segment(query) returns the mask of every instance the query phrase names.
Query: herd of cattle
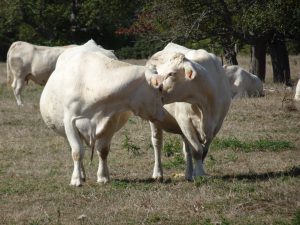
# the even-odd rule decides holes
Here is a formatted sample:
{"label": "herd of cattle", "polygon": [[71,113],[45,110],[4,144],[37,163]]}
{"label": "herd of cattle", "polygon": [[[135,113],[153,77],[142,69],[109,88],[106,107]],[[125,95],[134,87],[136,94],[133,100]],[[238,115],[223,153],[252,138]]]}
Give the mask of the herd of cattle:
{"label": "herd of cattle", "polygon": [[[61,47],[54,47],[38,46],[19,41],[12,44],[7,54],[7,74],[8,82],[12,81],[12,87],[18,105],[24,105],[20,93],[29,79],[37,83],[45,86],[40,99],[40,109],[42,117],[47,126],[62,136],[66,137],[71,147],[74,166],[70,184],[76,186],[81,186],[86,177],[83,162],[84,153],[83,142],[91,148],[93,154],[95,148],[99,158],[99,164],[97,174],[97,182],[106,183],[110,180],[107,159],[113,135],[124,125],[133,114],[138,116],[150,122],[155,159],[152,178],[163,180],[163,172],[161,160],[161,152],[163,141],[161,132],[165,131],[181,135],[183,142],[183,150],[186,162],[185,179],[191,180],[198,176],[204,176],[205,172],[203,163],[211,143],[218,132],[229,109],[232,98],[259,96],[264,96],[263,85],[259,78],[237,66],[223,66],[216,56],[204,50],[193,50],[170,42],[166,47],[149,58],[145,66],[132,65],[118,60],[112,51],[103,48],[91,40],[82,45],[73,45]],[[300,100],[300,85],[298,81],[295,98]]]}

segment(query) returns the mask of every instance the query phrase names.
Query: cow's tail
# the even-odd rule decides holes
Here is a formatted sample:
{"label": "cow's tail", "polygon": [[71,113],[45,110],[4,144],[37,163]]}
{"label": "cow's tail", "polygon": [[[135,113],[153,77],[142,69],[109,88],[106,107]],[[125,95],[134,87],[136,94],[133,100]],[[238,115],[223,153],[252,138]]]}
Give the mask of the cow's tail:
{"label": "cow's tail", "polygon": [[12,72],[10,67],[9,58],[10,49],[7,54],[6,67],[7,65],[7,85],[9,86],[11,84],[13,77]]}
{"label": "cow's tail", "polygon": [[[91,151],[90,164],[92,164],[93,159],[94,155],[94,151],[95,147],[94,137],[92,135],[90,138],[90,143],[89,143],[91,147]],[[77,116],[77,117],[72,118],[71,122],[74,130],[77,132],[78,136],[80,136],[79,133],[78,129],[77,128],[75,122],[76,124],[76,120],[81,119],[86,117],[81,116]]]}

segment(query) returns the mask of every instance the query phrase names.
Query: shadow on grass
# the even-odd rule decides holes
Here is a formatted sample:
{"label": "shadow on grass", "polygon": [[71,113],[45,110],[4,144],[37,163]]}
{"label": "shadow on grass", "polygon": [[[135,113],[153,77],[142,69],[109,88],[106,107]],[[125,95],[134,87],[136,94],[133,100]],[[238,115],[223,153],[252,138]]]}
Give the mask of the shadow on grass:
{"label": "shadow on grass", "polygon": [[149,184],[154,183],[165,184],[172,183],[175,181],[169,178],[162,180],[164,181],[151,178],[146,178],[144,179],[114,179],[114,182],[130,183],[139,184]]}
{"label": "shadow on grass", "polygon": [[250,180],[248,181],[257,180],[267,180],[273,178],[284,177],[282,176],[296,177],[300,176],[300,166],[296,166],[286,171],[275,172],[259,173],[242,174],[232,175],[216,176],[212,176],[215,178],[217,178],[225,180],[231,180],[235,179],[240,180]]}
{"label": "shadow on grass", "polygon": [[[218,179],[226,181],[236,180],[244,180],[248,181],[261,180],[261,181],[268,180],[273,178],[286,177],[296,177],[300,176],[300,166],[296,166],[286,171],[274,172],[260,173],[238,174],[234,175],[214,176],[202,177],[207,181],[208,181],[212,178],[213,179]],[[189,182],[185,180],[184,179],[180,180],[168,178],[163,180],[163,181],[150,178],[146,178],[144,179],[115,179],[111,182],[127,184],[152,184],[156,183],[165,184],[185,182]]]}

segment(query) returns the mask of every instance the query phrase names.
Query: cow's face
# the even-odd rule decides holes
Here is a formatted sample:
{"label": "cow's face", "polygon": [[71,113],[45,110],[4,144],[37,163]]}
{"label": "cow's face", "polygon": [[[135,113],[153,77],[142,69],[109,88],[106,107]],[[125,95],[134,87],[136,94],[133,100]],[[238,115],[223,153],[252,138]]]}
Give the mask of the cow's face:
{"label": "cow's face", "polygon": [[160,59],[156,61],[155,65],[152,64],[152,67],[155,67],[157,73],[161,77],[162,81],[162,86],[161,86],[164,102],[165,104],[174,102],[179,101],[185,101],[188,96],[193,92],[191,82],[195,77],[197,72],[193,65],[190,61],[185,58],[183,54],[175,53],[169,53],[162,55]]}

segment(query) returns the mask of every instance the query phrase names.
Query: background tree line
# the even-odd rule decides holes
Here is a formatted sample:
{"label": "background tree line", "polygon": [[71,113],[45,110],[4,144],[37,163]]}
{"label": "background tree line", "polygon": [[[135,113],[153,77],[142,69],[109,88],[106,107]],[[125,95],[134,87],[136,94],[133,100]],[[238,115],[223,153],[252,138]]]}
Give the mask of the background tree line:
{"label": "background tree line", "polygon": [[107,49],[114,49],[120,58],[145,58],[162,48],[167,43],[171,41],[193,48],[204,48],[218,55],[223,55],[227,64],[239,64],[236,57],[237,48],[251,55],[251,72],[256,73],[263,81],[265,77],[265,65],[266,53],[270,54],[272,61],[274,76],[274,82],[281,82],[290,85],[290,74],[288,54],[298,54],[300,50],[300,1],[296,0],[192,0],[188,1],[180,0],[44,0],[1,0],[0,5],[0,59],[5,60],[7,50],[13,41],[21,40],[36,44],[52,46],[77,43],[81,44],[92,38]]}

